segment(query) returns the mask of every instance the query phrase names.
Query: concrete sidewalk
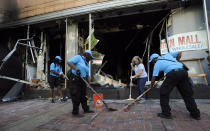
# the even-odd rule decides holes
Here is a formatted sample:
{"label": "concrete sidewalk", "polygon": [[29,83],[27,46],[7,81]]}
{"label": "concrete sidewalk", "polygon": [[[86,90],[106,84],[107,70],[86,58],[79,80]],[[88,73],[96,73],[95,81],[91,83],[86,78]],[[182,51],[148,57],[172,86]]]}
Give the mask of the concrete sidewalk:
{"label": "concrete sidewalk", "polygon": [[[188,113],[182,100],[171,100],[170,104],[172,108],[172,113],[173,119],[171,120],[159,118],[156,114],[161,111],[160,110],[159,100],[148,100],[143,104],[138,103],[131,107],[130,112],[124,112],[121,110],[127,102],[120,100],[106,100],[109,107],[119,109],[115,112],[107,112],[106,110],[102,110],[95,113],[89,114],[85,114],[85,117],[81,118],[76,118],[72,117],[71,112],[72,108],[71,101],[64,103],[56,102],[58,103],[51,103],[47,100],[37,100],[30,100],[20,101],[9,103],[1,103],[0,106],[0,130],[3,131],[31,131],[29,130],[36,131],[84,131],[88,130],[107,131],[122,131],[145,131],[165,131],[169,130],[184,131],[190,130],[191,131],[210,131],[210,100],[197,100],[197,104],[201,111],[201,120],[199,121],[190,118]],[[80,112],[83,113],[82,109]],[[92,102],[91,105],[92,108]]]}

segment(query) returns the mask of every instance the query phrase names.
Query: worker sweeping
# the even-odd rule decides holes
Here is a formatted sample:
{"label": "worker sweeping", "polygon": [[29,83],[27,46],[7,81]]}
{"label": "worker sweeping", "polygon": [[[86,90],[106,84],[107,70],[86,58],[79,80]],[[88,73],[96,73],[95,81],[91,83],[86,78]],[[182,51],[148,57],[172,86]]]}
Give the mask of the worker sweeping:
{"label": "worker sweeping", "polygon": [[171,113],[171,109],[169,105],[169,96],[174,87],[176,86],[181,95],[184,100],[187,109],[190,113],[191,117],[197,120],[200,120],[200,112],[197,106],[193,97],[193,93],[192,86],[189,82],[188,77],[188,72],[184,68],[183,64],[177,61],[181,58],[181,52],[175,52],[173,53],[169,53],[162,56],[160,56],[157,54],[151,54],[149,62],[155,63],[154,64],[153,73],[151,81],[151,87],[153,87],[156,77],[160,74],[158,73],[162,71],[166,73],[166,78],[161,86],[160,91],[160,104],[162,111],[162,112],[157,114],[158,116],[162,118],[170,119],[172,118]]}
{"label": "worker sweeping", "polygon": [[69,59],[67,64],[68,64],[71,69],[69,74],[68,72],[68,76],[69,79],[68,84],[68,88],[70,89],[70,93],[72,98],[73,109],[72,114],[74,117],[82,117],[85,115],[79,114],[79,108],[80,102],[85,113],[92,113],[94,112],[90,110],[88,104],[87,106],[86,89],[86,84],[81,78],[81,77],[87,81],[89,83],[90,83],[89,70],[89,64],[88,62],[92,59],[93,59],[92,53],[90,50],[86,50],[83,54],[84,55],[77,55],[75,56],[71,59]]}
{"label": "worker sweeping", "polygon": [[67,100],[63,98],[63,95],[61,89],[61,78],[65,78],[64,77],[62,70],[61,62],[62,60],[60,56],[56,56],[53,63],[51,63],[50,68],[49,85],[50,83],[50,101],[53,103],[55,103],[54,94],[54,87],[56,87],[58,92],[60,96],[59,101],[63,102]]}
{"label": "worker sweeping", "polygon": [[[137,79],[137,83],[139,91],[139,95],[141,95],[145,90],[145,86],[147,79],[147,73],[143,64],[143,63],[142,59],[138,56],[134,56],[132,60],[132,66],[134,66],[133,70],[135,71],[135,75],[130,77],[132,78],[131,79],[135,78]],[[142,104],[145,100],[145,94],[141,99],[141,102]]]}

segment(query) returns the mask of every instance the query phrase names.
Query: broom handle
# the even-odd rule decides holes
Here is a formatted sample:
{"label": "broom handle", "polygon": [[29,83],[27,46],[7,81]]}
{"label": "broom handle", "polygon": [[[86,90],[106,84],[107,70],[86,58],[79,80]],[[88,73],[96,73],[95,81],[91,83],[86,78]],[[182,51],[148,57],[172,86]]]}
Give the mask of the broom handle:
{"label": "broom handle", "polygon": [[107,109],[109,107],[107,105],[99,95],[90,85],[83,77],[80,77],[86,84],[95,94],[99,97],[104,104]]}
{"label": "broom handle", "polygon": [[[128,106],[132,105],[134,103],[138,100],[144,95],[152,89],[152,87],[149,88],[139,96],[130,103],[126,106]],[[157,81],[153,87],[156,87],[157,85],[165,76],[163,76],[163,78]]]}
{"label": "broom handle", "polygon": [[137,101],[150,90],[151,90],[151,87],[149,88],[139,96],[135,99],[129,104],[126,106],[129,106],[136,102]]}

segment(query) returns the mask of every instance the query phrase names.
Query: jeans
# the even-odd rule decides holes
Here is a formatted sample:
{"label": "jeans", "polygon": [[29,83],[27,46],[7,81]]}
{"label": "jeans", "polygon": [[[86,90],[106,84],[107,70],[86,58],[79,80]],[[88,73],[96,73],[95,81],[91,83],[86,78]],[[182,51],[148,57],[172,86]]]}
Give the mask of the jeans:
{"label": "jeans", "polygon": [[[141,95],[145,90],[145,85],[148,78],[146,77],[142,77],[144,78],[139,78],[137,79],[137,83],[139,91],[139,95]],[[145,94],[144,96],[141,98],[145,98]]]}

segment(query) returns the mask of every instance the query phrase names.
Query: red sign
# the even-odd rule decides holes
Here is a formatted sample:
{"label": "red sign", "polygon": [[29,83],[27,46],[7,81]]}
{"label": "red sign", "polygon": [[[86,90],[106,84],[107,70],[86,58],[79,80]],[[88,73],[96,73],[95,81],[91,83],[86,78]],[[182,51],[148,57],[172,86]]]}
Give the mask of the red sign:
{"label": "red sign", "polygon": [[[94,107],[97,108],[103,108],[104,107],[103,104],[102,100],[95,94],[93,94],[94,103]],[[100,93],[99,95],[103,100],[103,94]]]}

